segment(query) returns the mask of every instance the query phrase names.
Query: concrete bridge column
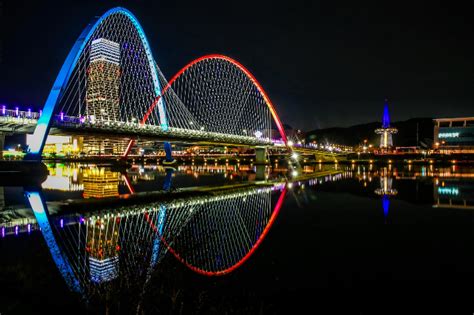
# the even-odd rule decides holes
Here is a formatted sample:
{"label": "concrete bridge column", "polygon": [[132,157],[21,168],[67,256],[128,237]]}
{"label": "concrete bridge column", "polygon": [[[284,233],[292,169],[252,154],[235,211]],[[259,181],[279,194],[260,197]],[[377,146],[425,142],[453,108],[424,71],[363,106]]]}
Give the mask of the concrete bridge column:
{"label": "concrete bridge column", "polygon": [[5,202],[4,187],[2,187],[4,186],[0,187],[0,211],[3,210],[4,210],[5,206]]}
{"label": "concrete bridge column", "polygon": [[173,157],[172,154],[172,147],[170,143],[168,142],[164,142],[165,157],[165,161],[163,161],[163,165],[171,165],[177,162]]}
{"label": "concrete bridge column", "polygon": [[255,150],[256,159],[255,164],[266,164],[266,158],[267,152],[266,147],[256,147]]}
{"label": "concrete bridge column", "polygon": [[6,134],[0,133],[0,160],[3,159],[3,154],[5,139],[5,135]]}
{"label": "concrete bridge column", "polygon": [[170,167],[166,167],[165,169],[166,171],[166,175],[165,180],[163,186],[163,190],[168,191],[170,191],[171,187],[172,180],[172,176],[174,172],[175,169]]}
{"label": "concrete bridge column", "polygon": [[262,181],[266,179],[265,177],[266,173],[265,175],[266,166],[262,164],[258,165],[256,165],[256,180],[258,181]]}

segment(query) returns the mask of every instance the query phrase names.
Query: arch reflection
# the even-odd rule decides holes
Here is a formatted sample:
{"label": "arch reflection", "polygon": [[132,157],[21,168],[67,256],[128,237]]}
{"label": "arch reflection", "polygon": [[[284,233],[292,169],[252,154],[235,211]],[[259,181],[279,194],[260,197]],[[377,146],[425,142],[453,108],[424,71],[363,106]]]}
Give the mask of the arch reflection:
{"label": "arch reflection", "polygon": [[277,217],[284,200],[286,192],[286,183],[274,184],[265,184],[210,188],[206,188],[186,193],[166,194],[152,198],[158,201],[150,201],[149,194],[121,206],[108,206],[95,201],[84,199],[76,203],[62,205],[51,215],[41,189],[37,188],[25,188],[25,193],[50,252],[54,262],[71,290],[79,293],[87,300],[113,288],[144,288],[154,270],[166,256],[173,256],[191,270],[205,276],[216,276],[230,273],[245,263],[263,241]]}

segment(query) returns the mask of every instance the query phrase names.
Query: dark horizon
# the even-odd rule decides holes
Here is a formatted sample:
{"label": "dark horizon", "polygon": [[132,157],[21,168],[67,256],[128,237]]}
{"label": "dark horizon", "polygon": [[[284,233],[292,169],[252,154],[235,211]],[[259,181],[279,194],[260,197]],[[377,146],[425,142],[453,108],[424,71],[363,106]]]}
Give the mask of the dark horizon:
{"label": "dark horizon", "polygon": [[233,3],[206,2],[154,3],[150,1],[95,1],[70,3],[11,1],[0,6],[3,33],[0,37],[0,102],[13,106],[41,108],[67,54],[84,27],[95,17],[116,6],[122,6],[132,11],[142,24],[160,68],[169,78],[190,60],[209,53],[221,53],[236,59],[251,71],[267,91],[284,123],[303,130],[333,127],[345,127],[381,120],[384,100],[388,99],[393,122],[419,117],[441,117],[474,116],[472,24],[467,5],[464,9],[460,4],[410,4],[410,8],[398,4],[336,4],[292,2],[286,6],[276,6],[269,3],[240,2],[238,7]]}

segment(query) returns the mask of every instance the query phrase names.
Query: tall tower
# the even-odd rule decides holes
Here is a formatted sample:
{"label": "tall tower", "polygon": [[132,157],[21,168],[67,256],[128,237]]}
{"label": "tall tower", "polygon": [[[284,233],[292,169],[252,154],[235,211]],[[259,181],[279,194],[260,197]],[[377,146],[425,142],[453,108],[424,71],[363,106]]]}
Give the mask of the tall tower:
{"label": "tall tower", "polygon": [[86,107],[86,117],[91,123],[103,121],[120,121],[120,106],[119,102],[120,92],[120,44],[103,38],[92,41],[90,49],[90,62],[87,74]]}
{"label": "tall tower", "polygon": [[393,146],[393,143],[392,134],[395,134],[399,131],[395,128],[390,126],[390,117],[388,107],[388,102],[386,98],[384,105],[384,111],[382,121],[382,127],[375,130],[375,134],[380,134],[381,138],[380,139],[380,148],[384,148],[385,149],[389,148]]}

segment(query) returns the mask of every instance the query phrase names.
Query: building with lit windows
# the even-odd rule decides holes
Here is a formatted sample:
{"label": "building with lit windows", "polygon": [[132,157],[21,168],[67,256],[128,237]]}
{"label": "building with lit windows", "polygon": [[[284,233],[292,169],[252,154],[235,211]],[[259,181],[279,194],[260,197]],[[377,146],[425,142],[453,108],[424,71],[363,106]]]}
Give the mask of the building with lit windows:
{"label": "building with lit windows", "polygon": [[434,119],[434,142],[433,140],[434,149],[444,154],[463,154],[465,153],[474,154],[474,117],[462,117],[460,118],[444,118]]}
{"label": "building with lit windows", "polygon": [[87,72],[86,107],[86,119],[93,123],[95,122],[120,121],[120,105],[119,101],[120,95],[120,44],[103,38],[92,41],[90,49],[90,63]]}
{"label": "building with lit windows", "polygon": [[[83,137],[77,136],[48,135],[43,152],[44,156],[75,156],[79,154],[83,149]],[[33,135],[27,133],[26,138],[26,145],[31,146],[32,141],[35,141]]]}

